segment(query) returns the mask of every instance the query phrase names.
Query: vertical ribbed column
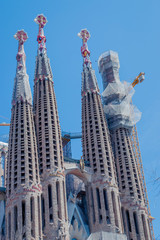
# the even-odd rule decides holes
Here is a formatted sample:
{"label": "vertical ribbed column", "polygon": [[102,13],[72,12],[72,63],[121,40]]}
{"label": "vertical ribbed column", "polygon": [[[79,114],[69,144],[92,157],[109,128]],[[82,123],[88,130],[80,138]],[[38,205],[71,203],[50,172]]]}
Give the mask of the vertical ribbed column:
{"label": "vertical ribbed column", "polygon": [[39,169],[43,193],[41,197],[42,207],[42,230],[44,235],[44,239],[69,239],[68,234],[68,224],[66,196],[65,181],[64,171],[63,154],[61,133],[58,114],[56,99],[53,85],[52,74],[50,65],[46,50],[45,43],[46,39],[44,35],[43,28],[46,23],[46,19],[43,15],[39,15],[35,20],[39,25],[39,33],[37,39],[39,44],[37,56],[36,60],[36,64],[34,86],[34,114],[36,131],[38,147],[39,161]]}
{"label": "vertical ribbed column", "polygon": [[23,47],[23,43],[26,41],[27,37],[26,33],[22,30],[17,32],[15,38],[19,41],[19,45],[17,57],[17,70],[14,87],[12,102],[12,112],[10,130],[8,151],[7,172],[6,188],[7,192],[6,207],[6,239],[10,240],[15,239],[19,240],[24,239],[28,240],[33,239],[37,240],[42,238],[42,232],[39,224],[41,216],[37,214],[38,208],[36,201],[37,197],[40,197],[41,193],[41,189],[38,168],[37,145],[36,140],[34,123],[33,118],[31,93],[29,84],[28,75],[26,74],[25,61],[25,55]]}

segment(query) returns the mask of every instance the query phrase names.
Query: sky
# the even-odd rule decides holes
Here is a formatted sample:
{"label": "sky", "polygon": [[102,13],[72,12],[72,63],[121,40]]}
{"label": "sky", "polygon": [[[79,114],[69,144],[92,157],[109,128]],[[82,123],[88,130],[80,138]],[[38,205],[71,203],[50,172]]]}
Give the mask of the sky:
{"label": "sky", "polygon": [[[120,63],[120,77],[121,81],[125,81],[132,82],[137,75],[141,72],[145,72],[145,81],[135,87],[136,91],[133,100],[134,103],[142,113],[142,118],[137,124],[138,133],[149,199],[152,216],[156,218],[153,222],[156,240],[160,239],[160,93],[160,81],[159,77],[160,53],[160,13],[159,15],[160,4],[160,0],[111,0],[113,1],[105,0],[44,0],[25,1],[15,0],[0,0],[1,5],[0,10],[1,33],[0,48],[1,57],[0,62],[0,122],[9,122],[11,111],[11,101],[14,79],[16,71],[16,58],[18,43],[13,37],[17,30],[23,29],[27,32],[29,37],[25,44],[26,61],[27,71],[30,81],[31,88],[33,93],[33,85],[35,64],[35,60],[37,49],[37,43],[36,39],[38,31],[38,26],[33,20],[39,14],[43,13],[47,18],[48,22],[44,29],[47,40],[46,44],[48,55],[51,64],[61,126],[62,130],[72,132],[81,132],[81,83],[82,59],[80,49],[82,43],[80,38],[77,35],[83,27],[88,29],[91,35],[88,45],[91,55],[92,66],[95,70],[99,86],[102,94],[102,80],[98,70],[97,62],[100,55],[104,52],[110,50],[118,52]],[[73,157],[78,159],[81,155],[81,143],[79,139],[72,142]],[[9,132],[9,127],[0,127],[0,136]]]}

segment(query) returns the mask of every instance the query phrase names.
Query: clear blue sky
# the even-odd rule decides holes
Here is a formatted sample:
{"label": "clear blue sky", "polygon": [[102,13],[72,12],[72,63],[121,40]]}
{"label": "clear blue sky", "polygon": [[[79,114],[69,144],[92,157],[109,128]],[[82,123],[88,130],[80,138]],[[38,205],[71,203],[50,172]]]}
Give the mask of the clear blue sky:
{"label": "clear blue sky", "polygon": [[[11,99],[16,68],[17,41],[13,37],[17,30],[24,29],[28,34],[29,38],[25,44],[25,50],[27,58],[27,69],[30,79],[31,88],[33,89],[33,83],[35,63],[37,48],[36,35],[37,37],[38,27],[33,20],[39,13],[43,13],[47,17],[48,22],[45,28],[45,34],[47,38],[47,48],[52,68],[61,126],[63,130],[74,132],[81,131],[81,82],[82,60],[80,51],[81,41],[76,34],[83,28],[87,28],[91,32],[91,37],[88,43],[91,54],[92,65],[96,72],[98,83],[102,93],[102,86],[101,77],[98,72],[97,61],[101,53],[108,50],[113,50],[118,52],[121,66],[120,71],[120,79],[130,81],[130,83],[140,71],[146,72],[146,80],[135,88],[136,92],[133,100],[142,113],[142,119],[137,125],[148,191],[152,216],[156,218],[154,222],[155,236],[160,240],[160,179],[156,180],[160,175],[160,81],[159,77],[160,53],[160,0],[111,0],[56,0],[36,1],[0,0],[1,5],[0,12],[1,31],[0,50],[1,55],[0,62],[1,89],[0,96],[0,115],[4,116],[10,119]],[[80,141],[76,140],[72,145],[74,157],[79,158],[81,154],[81,146]],[[8,133],[8,128],[0,127],[0,135]],[[1,123],[8,120],[0,118]]]}

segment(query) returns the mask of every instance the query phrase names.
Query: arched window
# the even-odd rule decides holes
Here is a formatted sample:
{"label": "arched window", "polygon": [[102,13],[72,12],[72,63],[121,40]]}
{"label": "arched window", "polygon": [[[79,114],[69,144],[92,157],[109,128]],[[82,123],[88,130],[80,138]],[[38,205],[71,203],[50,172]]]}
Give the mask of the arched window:
{"label": "arched window", "polygon": [[1,176],[1,186],[4,187],[4,176]]}

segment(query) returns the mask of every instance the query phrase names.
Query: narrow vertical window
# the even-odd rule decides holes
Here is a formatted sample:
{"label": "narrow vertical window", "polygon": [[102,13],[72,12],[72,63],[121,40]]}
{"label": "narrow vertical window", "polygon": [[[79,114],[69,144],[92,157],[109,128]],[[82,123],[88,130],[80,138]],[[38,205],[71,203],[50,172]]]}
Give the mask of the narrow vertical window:
{"label": "narrow vertical window", "polygon": [[99,190],[100,189],[96,188],[97,200],[99,209],[101,209],[100,195]]}
{"label": "narrow vertical window", "polygon": [[92,202],[93,216],[93,221],[95,224],[95,213],[94,200],[93,193],[93,189],[91,187],[91,198]]}
{"label": "narrow vertical window", "polygon": [[37,196],[37,200],[38,212],[38,216],[39,230],[39,235],[41,235],[41,225],[40,212],[40,201],[39,196]]}
{"label": "narrow vertical window", "polygon": [[110,224],[110,220],[109,213],[108,203],[107,190],[105,189],[103,189],[104,202],[106,211],[106,218],[107,224]]}
{"label": "narrow vertical window", "polygon": [[52,189],[51,185],[48,185],[48,197],[49,205],[49,209],[52,208]]}
{"label": "narrow vertical window", "polygon": [[64,205],[65,218],[67,221],[67,216],[66,203],[66,192],[65,194],[66,190],[65,192],[66,188],[65,190],[65,184],[63,180],[63,189],[64,201],[63,199]]}
{"label": "narrow vertical window", "polygon": [[10,240],[11,238],[11,213],[9,213],[8,216],[8,236]]}
{"label": "narrow vertical window", "polygon": [[126,210],[126,215],[128,228],[129,232],[132,232],[130,219],[130,215],[128,210]]}
{"label": "narrow vertical window", "polygon": [[105,209],[108,210],[108,206],[107,193],[106,189],[103,189],[104,201],[105,205]]}
{"label": "narrow vertical window", "polygon": [[50,185],[48,185],[48,196],[49,210],[49,219],[50,223],[53,223],[53,219],[52,206],[52,186]]}
{"label": "narrow vertical window", "polygon": [[18,210],[16,205],[14,208],[14,228],[15,234],[18,229]]}
{"label": "narrow vertical window", "polygon": [[31,224],[31,234],[34,238],[35,234],[35,208],[34,201],[34,197],[31,197],[30,200],[30,210]]}
{"label": "narrow vertical window", "polygon": [[25,201],[22,201],[22,226],[25,226],[25,214],[26,216],[25,211]]}
{"label": "narrow vertical window", "polygon": [[58,212],[58,216],[61,220],[62,217],[61,212],[61,201],[60,192],[59,183],[57,180],[56,185],[57,200]]}
{"label": "narrow vertical window", "polygon": [[138,222],[137,221],[137,215],[135,211],[133,214],[134,222],[135,226],[136,234],[139,234]]}
{"label": "narrow vertical window", "polygon": [[31,221],[32,223],[33,217],[33,198],[31,196],[30,201],[30,211]]}
{"label": "narrow vertical window", "polygon": [[101,207],[100,194],[99,190],[97,187],[96,189],[97,200],[99,211],[99,220],[100,224],[102,220],[102,215],[100,211]]}
{"label": "narrow vertical window", "polygon": [[42,216],[42,229],[44,232],[45,222],[45,203],[43,195],[41,195],[41,202]]}
{"label": "narrow vertical window", "polygon": [[126,233],[126,229],[125,220],[124,208],[122,206],[121,210],[122,214],[123,225],[124,229],[124,233]]}

